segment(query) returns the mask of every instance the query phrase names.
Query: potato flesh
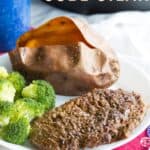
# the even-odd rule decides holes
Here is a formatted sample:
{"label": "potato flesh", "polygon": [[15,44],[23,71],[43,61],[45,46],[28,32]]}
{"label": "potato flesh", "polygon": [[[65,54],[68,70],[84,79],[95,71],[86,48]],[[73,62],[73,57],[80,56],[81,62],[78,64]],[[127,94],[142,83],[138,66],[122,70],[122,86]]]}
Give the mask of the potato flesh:
{"label": "potato flesh", "polygon": [[19,47],[37,48],[42,46],[51,45],[65,45],[69,43],[72,43],[83,42],[88,46],[91,48],[93,48],[93,46],[92,46],[84,39],[82,35],[78,29],[73,23],[71,20],[66,20],[66,18],[62,19],[64,20],[56,21],[58,20],[49,22],[42,26],[37,29],[31,31],[23,35],[18,42]]}

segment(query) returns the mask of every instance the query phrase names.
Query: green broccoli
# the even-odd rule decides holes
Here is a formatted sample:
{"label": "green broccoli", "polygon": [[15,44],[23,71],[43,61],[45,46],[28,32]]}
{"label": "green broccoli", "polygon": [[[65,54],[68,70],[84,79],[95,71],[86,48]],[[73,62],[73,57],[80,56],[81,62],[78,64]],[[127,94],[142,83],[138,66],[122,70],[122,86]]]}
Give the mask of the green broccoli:
{"label": "green broccoli", "polygon": [[11,114],[13,111],[12,112],[13,104],[12,103],[0,101],[0,127],[2,127],[8,124],[10,119]]}
{"label": "green broccoli", "polygon": [[14,100],[16,90],[15,89],[12,83],[9,81],[5,79],[0,79],[0,101],[4,101],[13,102]]}
{"label": "green broccoli", "polygon": [[36,80],[34,81],[28,86],[24,88],[22,92],[22,96],[28,98],[32,98],[36,100],[45,106],[45,110],[47,110],[53,108],[55,105],[55,93],[53,88],[50,84],[45,81],[41,80]]}
{"label": "green broccoli", "polygon": [[21,97],[21,94],[22,90],[25,86],[26,82],[24,78],[20,73],[16,72],[11,72],[13,73],[10,73],[7,79],[11,82],[16,90],[15,100],[16,99],[17,99]]}
{"label": "green broccoli", "polygon": [[7,71],[4,67],[0,67],[0,79],[4,79],[8,77],[8,72]]}
{"label": "green broccoli", "polygon": [[30,132],[30,123],[28,119],[26,118],[21,118],[16,121],[12,122],[11,122],[1,130],[1,135],[3,139],[11,143],[18,144],[24,144],[25,140],[27,139]]}
{"label": "green broccoli", "polygon": [[37,117],[41,116],[44,112],[44,106],[40,103],[34,100],[27,98],[24,98],[20,99],[16,100],[16,101],[13,108],[14,108],[14,111],[13,111],[11,120],[16,120],[22,117],[25,117],[30,121],[36,117]]}

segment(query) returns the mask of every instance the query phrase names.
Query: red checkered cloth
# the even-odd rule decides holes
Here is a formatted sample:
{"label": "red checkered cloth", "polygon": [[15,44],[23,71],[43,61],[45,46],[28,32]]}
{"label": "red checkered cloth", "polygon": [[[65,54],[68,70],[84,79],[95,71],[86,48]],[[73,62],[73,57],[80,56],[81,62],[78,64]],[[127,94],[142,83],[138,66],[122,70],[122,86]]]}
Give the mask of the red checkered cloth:
{"label": "red checkered cloth", "polygon": [[[146,131],[144,131],[144,132],[135,138],[135,139],[128,143],[122,146],[115,149],[116,150],[147,150],[143,148],[142,147],[141,145],[140,142],[142,138],[142,137],[146,137]],[[0,51],[0,56],[2,54]]]}

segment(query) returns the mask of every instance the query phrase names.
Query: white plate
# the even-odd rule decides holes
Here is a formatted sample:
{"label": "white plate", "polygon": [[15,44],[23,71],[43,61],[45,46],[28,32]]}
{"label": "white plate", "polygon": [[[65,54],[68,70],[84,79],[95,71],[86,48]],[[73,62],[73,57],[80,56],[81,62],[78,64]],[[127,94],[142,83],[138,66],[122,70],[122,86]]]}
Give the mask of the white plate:
{"label": "white plate", "polygon": [[[128,61],[126,60],[120,59],[121,73],[120,77],[117,83],[114,84],[111,88],[115,89],[118,88],[122,88],[128,90],[133,90],[142,94],[143,97],[146,104],[149,105],[150,105],[150,93],[149,95],[150,87],[150,81],[148,77],[142,69],[139,69],[139,68]],[[93,149],[91,150],[110,150],[122,145],[128,142],[133,139],[141,133],[150,123],[150,110],[147,110],[147,112],[145,116],[143,121],[141,123],[132,133],[128,139],[122,140],[118,142],[115,142],[111,144],[103,145]],[[13,150],[29,150],[34,149],[28,143],[24,146],[20,146],[8,143],[2,140],[0,140],[0,145],[6,148]],[[5,55],[0,56],[0,66],[5,66],[10,72],[11,68],[11,64],[8,56],[7,54]],[[64,103],[67,99],[68,101],[70,97],[61,96],[57,96],[57,101],[56,105],[59,106],[59,105]],[[2,148],[3,150],[5,149],[3,148]]]}

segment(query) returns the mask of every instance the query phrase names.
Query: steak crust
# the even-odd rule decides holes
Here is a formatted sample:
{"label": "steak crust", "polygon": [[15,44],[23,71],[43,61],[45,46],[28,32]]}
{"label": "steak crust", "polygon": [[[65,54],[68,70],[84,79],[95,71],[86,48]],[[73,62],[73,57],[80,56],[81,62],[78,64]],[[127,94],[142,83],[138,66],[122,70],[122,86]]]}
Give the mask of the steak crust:
{"label": "steak crust", "polygon": [[90,148],[103,144],[106,144],[126,138],[136,126],[140,123],[144,116],[145,110],[145,106],[140,95],[133,92],[130,93],[123,90],[122,89],[114,90],[105,89],[105,90],[94,89],[93,91],[83,95],[77,98],[75,98],[61,106],[52,110],[48,112],[42,117],[36,120],[32,124],[32,130],[30,138],[31,142],[39,149],[44,150],[78,150],[81,148],[89,147]]}

